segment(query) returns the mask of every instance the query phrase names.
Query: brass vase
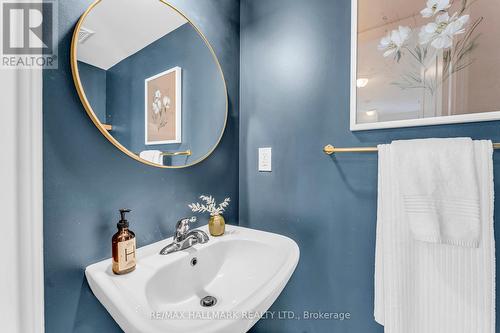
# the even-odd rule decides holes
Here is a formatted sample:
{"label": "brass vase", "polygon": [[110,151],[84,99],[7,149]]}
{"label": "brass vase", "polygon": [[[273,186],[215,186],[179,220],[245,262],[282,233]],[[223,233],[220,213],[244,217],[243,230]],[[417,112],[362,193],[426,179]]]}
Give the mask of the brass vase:
{"label": "brass vase", "polygon": [[215,215],[210,217],[209,222],[209,231],[212,236],[220,236],[224,234],[225,230],[225,221],[222,215]]}

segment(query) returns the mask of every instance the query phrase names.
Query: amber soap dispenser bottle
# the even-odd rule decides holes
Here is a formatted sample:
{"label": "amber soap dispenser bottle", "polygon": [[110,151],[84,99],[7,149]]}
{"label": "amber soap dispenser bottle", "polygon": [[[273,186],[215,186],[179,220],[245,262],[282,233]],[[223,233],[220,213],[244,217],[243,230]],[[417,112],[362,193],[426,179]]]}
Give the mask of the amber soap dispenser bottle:
{"label": "amber soap dispenser bottle", "polygon": [[126,218],[126,214],[132,211],[129,209],[120,209],[121,219],[117,225],[118,231],[112,238],[112,269],[115,274],[125,274],[133,271],[136,267],[136,240],[135,235],[129,228],[129,224]]}

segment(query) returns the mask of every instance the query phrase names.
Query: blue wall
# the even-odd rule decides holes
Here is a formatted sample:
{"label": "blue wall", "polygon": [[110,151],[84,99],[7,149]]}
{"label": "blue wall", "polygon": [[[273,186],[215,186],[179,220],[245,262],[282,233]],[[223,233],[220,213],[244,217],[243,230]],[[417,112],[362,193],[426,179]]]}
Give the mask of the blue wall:
{"label": "blue wall", "polygon": [[85,93],[90,103],[95,114],[102,123],[107,123],[106,112],[106,84],[107,78],[106,71],[97,67],[79,61],[78,65],[80,77],[83,87],[85,87]]}
{"label": "blue wall", "polygon": [[230,108],[229,122],[222,142],[211,157],[202,163],[191,168],[176,170],[158,169],[141,164],[125,156],[103,137],[87,116],[79,100],[73,84],[69,62],[69,49],[74,26],[79,17],[92,1],[88,0],[59,0],[59,69],[44,71],[44,250],[45,272],[45,310],[46,332],[55,333],[84,332],[121,332],[118,327],[88,288],[84,275],[84,268],[91,263],[110,257],[111,237],[115,231],[119,208],[130,207],[135,211],[130,215],[131,227],[137,234],[138,245],[142,246],[172,235],[174,224],[178,218],[191,214],[185,205],[202,193],[212,193],[221,198],[228,194],[235,200],[227,215],[230,223],[237,223],[238,149],[239,47],[239,2],[232,0],[204,1],[190,0],[172,1],[199,25],[209,39],[219,58],[227,80]]}
{"label": "blue wall", "polygon": [[[143,150],[154,149],[164,151],[193,150],[193,155],[189,157],[175,157],[170,161],[164,161],[169,165],[180,165],[189,164],[201,158],[211,150],[218,140],[224,125],[224,116],[226,105],[223,82],[217,66],[213,59],[212,55],[202,39],[190,24],[185,24],[179,28],[118,63],[107,71],[107,114],[114,128],[112,134],[115,138],[132,151],[138,153]],[[144,142],[144,80],[176,66],[182,67],[182,144],[154,145],[146,146]]]}
{"label": "blue wall", "polygon": [[[331,158],[322,153],[322,147],[328,143],[344,146],[371,146],[397,139],[467,136],[500,141],[500,126],[497,122],[351,133],[349,129],[350,0],[242,0],[241,4],[240,177],[240,225],[271,231],[290,236],[298,242],[301,250],[301,259],[292,279],[272,309],[276,310],[350,312],[353,319],[346,321],[267,320],[259,322],[251,332],[268,333],[323,333],[328,332],[351,333],[381,333],[384,329],[373,321],[373,285],[377,182],[377,156],[373,154],[347,154]],[[273,173],[257,173],[257,147],[273,146]],[[495,154],[495,174],[500,173],[500,152]],[[500,191],[498,179],[495,183],[496,192]]]}
{"label": "blue wall", "polygon": [[[88,289],[83,273],[84,266],[109,256],[109,242],[116,220],[116,209],[126,205],[136,210],[130,218],[141,246],[172,234],[174,220],[188,213],[184,205],[200,192],[216,193],[219,197],[228,193],[236,199],[239,179],[239,211],[233,207],[228,217],[235,222],[238,214],[242,225],[288,235],[297,241],[301,249],[300,263],[289,284],[273,306],[274,310],[351,312],[353,319],[346,321],[267,320],[259,322],[251,331],[261,333],[318,333],[331,332],[354,333],[380,333],[384,330],[373,321],[373,284],[377,182],[377,157],[373,154],[347,154],[331,158],[320,152],[324,144],[331,143],[342,146],[373,145],[399,139],[464,136],[500,141],[499,122],[373,131],[353,133],[349,131],[349,56],[350,0],[241,0],[241,119],[238,125],[239,29],[238,2],[233,0],[203,1],[175,1],[205,32],[218,54],[228,83],[231,115],[229,125],[221,145],[207,161],[195,167],[182,170],[160,170],[144,166],[124,156],[102,137],[86,115],[73,88],[68,61],[71,33],[74,23],[91,1],[60,1],[60,69],[44,73],[44,131],[46,331],[51,333],[68,332],[119,332],[118,327]],[[257,173],[257,147],[273,146],[273,173]],[[500,172],[500,153],[495,155],[495,173]],[[238,152],[238,132],[239,136],[239,168],[235,157]],[[499,192],[499,182],[495,180],[495,190]]]}

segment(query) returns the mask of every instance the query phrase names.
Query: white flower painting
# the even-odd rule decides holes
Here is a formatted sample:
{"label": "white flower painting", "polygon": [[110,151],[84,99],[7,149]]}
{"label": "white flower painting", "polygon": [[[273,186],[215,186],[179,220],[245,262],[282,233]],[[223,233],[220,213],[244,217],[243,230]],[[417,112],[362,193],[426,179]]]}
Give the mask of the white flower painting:
{"label": "white flower painting", "polygon": [[161,91],[156,89],[151,106],[152,104],[152,116],[153,124],[156,125],[158,132],[167,125],[168,120],[167,119],[168,112],[170,108],[171,100],[168,96],[162,96]]}
{"label": "white flower painting", "polygon": [[490,120],[500,120],[500,96],[499,92],[500,62],[500,21],[497,17],[500,12],[500,1],[484,0],[352,0],[352,34],[351,39],[354,44],[351,55],[351,129],[356,130],[427,125]]}
{"label": "white flower painting", "polygon": [[[397,81],[392,83],[402,89],[411,89],[422,88],[427,90],[432,96],[450,76],[466,68],[472,64],[469,55],[477,48],[479,34],[475,35],[474,32],[482,21],[483,17],[476,18],[474,22],[470,25],[470,15],[464,13],[470,4],[468,0],[463,0],[459,10],[449,14],[452,7],[450,0],[428,0],[425,7],[420,13],[423,18],[432,20],[418,29],[400,25],[397,30],[390,31],[387,36],[381,39],[378,48],[382,53],[383,57],[394,55],[395,62],[399,63],[403,57],[407,56],[411,58],[413,70],[405,74]],[[441,75],[436,74],[430,75],[429,70],[437,67],[442,68]],[[412,38],[412,34],[418,34],[417,38]],[[410,43],[410,39],[417,42]]]}
{"label": "white flower painting", "polygon": [[145,80],[145,141],[147,145],[160,144],[181,143],[181,101],[182,95],[181,90],[182,88],[181,67],[175,67]]}
{"label": "white flower painting", "polygon": [[465,26],[469,20],[469,15],[458,16],[456,12],[451,18],[446,11],[445,13],[438,15],[435,22],[429,23],[422,28],[419,35],[420,43],[422,45],[430,44],[437,49],[447,49],[453,46],[454,38],[458,35],[465,33]]}
{"label": "white flower painting", "polygon": [[409,27],[405,27],[399,26],[400,29],[391,31],[388,35],[381,40],[378,49],[383,52],[384,57],[387,57],[394,53],[396,59],[399,60],[401,56],[401,51],[408,39],[411,33],[411,29]]}
{"label": "white flower painting", "polygon": [[450,0],[429,0],[428,2],[427,0],[426,8],[425,8],[420,12],[423,18],[428,18],[433,16],[437,13],[445,11],[451,7]]}

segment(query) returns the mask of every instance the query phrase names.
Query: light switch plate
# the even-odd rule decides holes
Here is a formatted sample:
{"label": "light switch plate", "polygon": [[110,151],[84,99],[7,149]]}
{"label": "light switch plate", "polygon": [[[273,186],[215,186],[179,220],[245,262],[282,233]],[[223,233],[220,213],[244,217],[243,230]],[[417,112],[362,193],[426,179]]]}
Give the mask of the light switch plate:
{"label": "light switch plate", "polygon": [[266,148],[259,148],[259,164],[258,166],[259,172],[272,172],[272,148],[268,147]]}

